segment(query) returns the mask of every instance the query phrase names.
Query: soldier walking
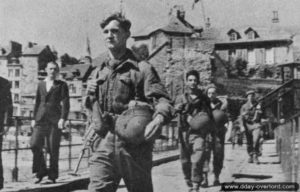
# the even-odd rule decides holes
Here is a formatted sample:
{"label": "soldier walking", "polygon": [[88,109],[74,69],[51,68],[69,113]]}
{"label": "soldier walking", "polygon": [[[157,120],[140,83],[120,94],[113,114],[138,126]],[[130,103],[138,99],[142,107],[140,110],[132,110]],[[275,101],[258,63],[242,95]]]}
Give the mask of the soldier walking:
{"label": "soldier walking", "polygon": [[254,163],[259,164],[258,156],[260,155],[260,143],[262,124],[261,126],[262,113],[261,104],[256,101],[255,96],[255,92],[251,90],[246,93],[247,98],[247,102],[242,106],[240,111],[241,119],[245,129],[245,133],[247,141],[247,151],[249,155],[249,159],[248,162],[250,163]]}
{"label": "soldier walking", "polygon": [[223,101],[222,101],[218,98],[217,97],[217,88],[213,85],[207,87],[206,91],[207,95],[210,100],[210,104],[212,111],[213,109],[213,114],[216,125],[216,129],[215,134],[213,139],[213,135],[208,135],[206,139],[206,152],[205,157],[206,157],[204,169],[202,186],[207,188],[208,184],[208,177],[209,165],[211,153],[212,150],[213,154],[213,164],[214,180],[213,185],[220,185],[220,183],[219,176],[223,167],[224,155],[224,148],[226,129],[225,125],[228,121],[229,116],[227,110],[227,102]]}
{"label": "soldier walking", "polygon": [[153,142],[160,134],[162,126],[170,120],[173,112],[168,95],[155,69],[148,63],[144,61],[139,62],[132,52],[126,46],[130,33],[131,22],[125,18],[121,13],[115,13],[104,19],[100,26],[102,30],[105,44],[107,48],[107,52],[96,58],[93,62],[97,67],[94,72],[93,77],[88,83],[87,90],[90,96],[87,99],[86,106],[93,111],[92,118],[94,130],[102,139],[95,151],[90,159],[90,178],[89,191],[94,192],[112,192],[116,191],[122,177],[129,192],[153,192],[151,171],[152,167],[152,154]]}
{"label": "soldier walking", "polygon": [[179,120],[178,125],[179,123],[180,152],[180,156],[184,177],[189,188],[189,192],[198,192],[201,184],[204,159],[205,139],[207,135],[213,132],[213,126],[211,125],[213,117],[209,99],[198,87],[199,83],[199,74],[196,70],[192,70],[186,73],[186,77],[187,91],[183,95],[179,96],[176,100],[175,110],[180,113]]}

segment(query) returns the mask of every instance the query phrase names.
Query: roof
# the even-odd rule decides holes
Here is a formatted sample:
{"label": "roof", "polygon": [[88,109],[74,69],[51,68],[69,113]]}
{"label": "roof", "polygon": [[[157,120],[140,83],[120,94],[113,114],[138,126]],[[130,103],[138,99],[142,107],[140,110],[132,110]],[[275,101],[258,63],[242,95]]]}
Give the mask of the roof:
{"label": "roof", "polygon": [[65,67],[61,68],[60,72],[62,73],[66,73],[66,74],[65,78],[68,79],[73,78],[75,77],[73,73],[75,72],[79,72],[77,77],[76,75],[76,77],[80,79],[84,78],[85,75],[91,66],[90,64],[76,64],[72,65],[68,65]]}
{"label": "roof", "polygon": [[38,55],[47,47],[44,45],[40,45],[34,44],[31,46],[26,46],[23,51],[23,55]]}
{"label": "roof", "polygon": [[[276,26],[263,27],[257,26],[239,26],[241,27],[237,27],[223,28],[219,29],[219,37],[217,42],[220,43],[226,43],[247,42],[255,42],[255,41],[259,42],[268,41],[289,40],[292,38],[292,33],[282,27]],[[232,41],[230,41],[228,34],[229,33],[234,32],[234,31],[238,32],[240,36],[240,39]],[[249,30],[253,30],[256,34],[257,35],[255,39],[248,39],[247,32],[251,31]]]}
{"label": "roof", "polygon": [[145,28],[141,31],[138,32],[131,37],[133,38],[144,37],[149,36],[155,32],[158,31],[162,31],[168,33],[173,33],[186,34],[190,35],[194,32],[193,27],[192,25],[185,20],[181,20],[178,18],[174,16],[170,16],[170,18],[167,24],[166,25],[160,24],[157,25],[155,24]]}

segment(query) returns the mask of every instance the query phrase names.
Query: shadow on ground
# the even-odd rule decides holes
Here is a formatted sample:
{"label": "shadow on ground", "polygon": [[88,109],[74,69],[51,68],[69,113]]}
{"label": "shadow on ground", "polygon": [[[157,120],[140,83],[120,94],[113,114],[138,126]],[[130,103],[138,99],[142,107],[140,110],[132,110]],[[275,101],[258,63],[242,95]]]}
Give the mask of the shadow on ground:
{"label": "shadow on ground", "polygon": [[245,174],[233,174],[232,177],[234,177],[236,179],[245,178],[249,178],[259,180],[269,179],[273,177],[270,175],[261,175]]}

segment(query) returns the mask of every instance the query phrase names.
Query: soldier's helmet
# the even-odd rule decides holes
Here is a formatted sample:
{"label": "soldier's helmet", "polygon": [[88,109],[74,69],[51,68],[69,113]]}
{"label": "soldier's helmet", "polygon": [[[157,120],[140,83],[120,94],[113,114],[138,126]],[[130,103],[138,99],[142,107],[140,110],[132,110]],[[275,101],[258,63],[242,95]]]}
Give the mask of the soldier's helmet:
{"label": "soldier's helmet", "polygon": [[136,105],[123,112],[117,119],[116,124],[115,131],[118,136],[126,142],[134,144],[139,144],[145,141],[144,134],[146,126],[152,121],[152,117],[154,112],[151,108],[150,106],[142,105]]}
{"label": "soldier's helmet", "polygon": [[228,122],[228,118],[225,112],[221,110],[215,109],[217,110],[213,110],[213,116],[217,126],[223,126]]}
{"label": "soldier's helmet", "polygon": [[197,132],[205,134],[208,133],[208,132],[212,125],[213,125],[211,120],[207,113],[203,112],[200,112],[191,118],[192,119],[188,122],[189,124],[191,129]]}

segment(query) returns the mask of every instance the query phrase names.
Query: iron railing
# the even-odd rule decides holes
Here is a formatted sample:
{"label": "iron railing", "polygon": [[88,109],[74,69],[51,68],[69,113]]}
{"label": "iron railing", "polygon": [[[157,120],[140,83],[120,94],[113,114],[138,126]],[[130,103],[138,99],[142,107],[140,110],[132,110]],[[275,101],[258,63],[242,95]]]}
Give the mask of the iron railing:
{"label": "iron railing", "polygon": [[[14,139],[10,142],[14,141],[13,145],[9,147],[4,147],[2,151],[3,164],[4,170],[4,177],[6,181],[13,181],[13,182],[30,180],[34,176],[31,174],[32,160],[32,154],[31,149],[29,145],[29,135],[27,141],[28,145],[24,147],[20,147],[20,134],[21,124],[27,121],[27,125],[30,119],[18,116],[19,117],[14,117],[14,125],[15,129],[14,134]],[[61,142],[60,149],[59,169],[60,175],[65,174],[73,170],[74,166],[77,164],[79,156],[83,146],[82,146],[84,137],[82,136],[80,137],[78,132],[74,129],[75,125],[82,123],[82,127],[87,123],[82,120],[68,120],[65,132],[69,133],[69,138]],[[177,135],[178,131],[176,126],[176,122],[172,122],[168,125],[162,128],[162,138],[155,140],[153,152],[158,153],[171,150],[178,148],[178,139]],[[84,161],[81,161],[80,166],[79,173],[85,170],[88,166],[88,159],[91,155],[91,151],[87,150],[83,157]],[[74,139],[77,134],[77,138],[81,138],[80,141],[75,141]],[[4,137],[4,143],[6,138]]]}
{"label": "iron railing", "polygon": [[276,147],[279,156],[279,160],[281,164],[286,177],[286,180],[290,182],[299,182],[300,178],[300,149],[299,145],[300,137],[300,131],[299,127],[300,119],[300,113],[298,113],[287,120],[280,125],[275,129]]}

